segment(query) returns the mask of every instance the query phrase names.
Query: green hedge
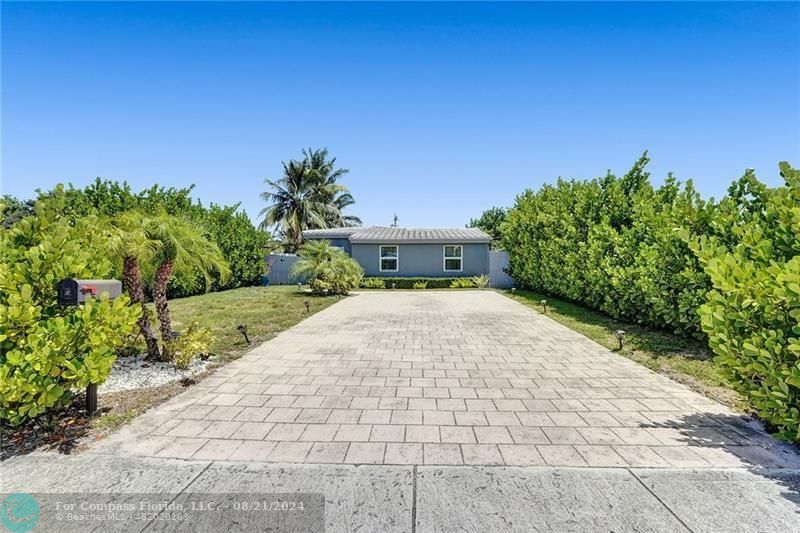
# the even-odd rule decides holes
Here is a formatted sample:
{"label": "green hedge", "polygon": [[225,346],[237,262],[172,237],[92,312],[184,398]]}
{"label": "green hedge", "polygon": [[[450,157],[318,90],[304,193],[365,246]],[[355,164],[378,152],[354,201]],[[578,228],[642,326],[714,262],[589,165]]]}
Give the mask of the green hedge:
{"label": "green hedge", "polygon": [[688,227],[695,233],[707,231],[712,208],[700,198],[690,181],[683,187],[670,175],[657,190],[650,183],[645,154],[623,178],[611,175],[588,181],[560,180],[554,185],[546,185],[536,192],[528,190],[518,197],[503,226],[503,245],[509,254],[511,274],[520,284],[535,291],[552,295],[603,311],[612,317],[703,338],[697,309],[704,301],[711,284],[698,259],[677,231],[677,227]]}
{"label": "green hedge", "polygon": [[[254,227],[246,213],[240,210],[238,204],[233,206],[221,206],[212,203],[208,208],[204,208],[198,219],[199,223],[208,230],[209,238],[217,244],[231,270],[230,274],[224,283],[219,282],[219,276],[215,274],[211,291],[227,290],[241,287],[259,285],[265,266],[265,257],[275,247],[270,235]],[[170,297],[188,296],[204,291],[204,285],[199,276],[197,282],[191,284],[177,280],[171,285],[169,293]]]}
{"label": "green hedge", "polygon": [[[219,247],[231,270],[231,274],[223,284],[216,277],[210,290],[223,290],[246,286],[258,285],[265,266],[265,257],[275,246],[270,235],[256,228],[238,204],[232,206],[204,205],[192,198],[193,186],[186,188],[162,187],[158,185],[136,192],[125,182],[98,179],[81,189],[69,185],[63,192],[66,198],[61,214],[74,220],[88,215],[112,216],[134,208],[151,214],[164,209],[171,214],[179,214],[197,223]],[[200,294],[206,291],[204,279],[199,273],[186,273],[178,272],[173,277],[167,290],[170,298]],[[7,196],[2,198],[5,205],[0,213],[4,227],[12,227],[19,219],[32,213],[33,201],[23,202]],[[40,192],[40,199],[52,198],[56,194],[56,190]]]}
{"label": "green hedge", "polygon": [[646,153],[624,177],[611,175],[588,181],[564,180],[518,196],[502,227],[503,244],[510,257],[510,273],[522,286],[603,311],[613,317],[708,340],[718,362],[772,428],[784,439],[800,441],[800,175],[785,163],[780,164],[785,186],[770,188],[759,182],[752,171],[733,184],[720,203],[702,200],[690,181],[683,186],[670,175],[658,189],[650,184]]}
{"label": "green hedge", "polygon": [[711,278],[713,289],[699,310],[703,331],[707,334],[718,361],[737,385],[737,389],[748,396],[759,413],[782,438],[800,443],[800,172],[782,162],[781,174],[787,185],[783,187],[769,188],[757,181],[751,170],[731,188],[729,196],[720,203],[711,234],[695,238],[693,244]]}
{"label": "green hedge", "polygon": [[[394,284],[396,289],[414,289],[414,283],[427,283],[427,289],[435,289],[450,288],[453,281],[457,279],[463,279],[470,280],[470,277],[447,278],[431,277],[366,277],[361,280],[360,288],[383,288],[392,289]],[[379,286],[380,281],[384,281],[384,286]]]}

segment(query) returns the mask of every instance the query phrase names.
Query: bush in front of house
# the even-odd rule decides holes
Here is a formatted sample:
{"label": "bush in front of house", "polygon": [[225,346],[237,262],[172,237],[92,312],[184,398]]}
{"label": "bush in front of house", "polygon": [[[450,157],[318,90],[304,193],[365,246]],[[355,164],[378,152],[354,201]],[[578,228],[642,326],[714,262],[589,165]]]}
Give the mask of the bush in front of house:
{"label": "bush in front of house", "polygon": [[484,273],[483,275],[475,276],[471,278],[472,283],[474,287],[483,289],[489,287],[490,281],[490,277]]}
{"label": "bush in front of house", "polygon": [[440,289],[451,288],[454,280],[468,280],[470,288],[474,286],[468,277],[454,278],[424,277],[364,277],[360,284],[360,288],[367,289],[390,289],[394,288],[399,289],[417,289],[422,288],[420,284],[425,284],[425,288],[430,289]]}
{"label": "bush in front of house", "polygon": [[800,172],[782,162],[781,174],[785,181],[785,187],[768,188],[759,182],[751,170],[729,190],[729,195],[720,204],[714,221],[712,234],[697,238],[691,243],[703,263],[713,285],[706,302],[699,309],[702,327],[719,362],[736,384],[739,391],[749,397],[760,415],[786,440],[800,442]]}
{"label": "bush in front of house", "polygon": [[135,329],[140,310],[124,295],[113,300],[89,298],[83,306],[63,307],[58,305],[56,285],[63,278],[99,279],[112,277],[114,266],[108,254],[110,233],[96,216],[73,218],[63,215],[65,197],[63,189],[59,187],[49,199],[37,201],[33,215],[24,216],[9,229],[0,232],[0,418],[12,424],[18,424],[69,402],[73,393],[83,389],[90,383],[99,384],[107,378],[116,357],[116,350]]}
{"label": "bush in front of house", "polygon": [[300,258],[293,266],[290,274],[298,279],[308,279],[309,287],[314,294],[322,295],[337,294],[346,295],[352,290],[358,288],[363,278],[363,270],[359,264],[340,249],[332,246],[326,241],[309,241],[301,247],[298,254]]}

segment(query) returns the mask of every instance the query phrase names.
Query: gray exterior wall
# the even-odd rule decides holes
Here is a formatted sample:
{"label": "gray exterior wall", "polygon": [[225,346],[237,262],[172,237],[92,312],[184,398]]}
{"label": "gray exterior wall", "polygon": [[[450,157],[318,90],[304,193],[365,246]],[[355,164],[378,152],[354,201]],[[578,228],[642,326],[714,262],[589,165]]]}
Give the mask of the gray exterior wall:
{"label": "gray exterior wall", "polygon": [[[379,244],[351,244],[351,256],[363,267],[366,276],[385,277],[457,277],[489,274],[489,245],[477,243],[443,243],[439,244],[407,243],[385,243],[389,245],[397,245],[399,254],[399,270],[395,272],[379,272]],[[445,272],[443,266],[443,248],[445,244],[463,245],[462,272]]]}

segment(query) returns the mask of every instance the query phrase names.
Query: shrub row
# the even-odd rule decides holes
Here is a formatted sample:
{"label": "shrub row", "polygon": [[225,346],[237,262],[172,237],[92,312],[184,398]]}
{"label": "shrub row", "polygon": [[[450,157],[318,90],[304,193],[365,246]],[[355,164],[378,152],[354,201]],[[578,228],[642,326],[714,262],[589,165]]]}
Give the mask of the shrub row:
{"label": "shrub row", "polygon": [[434,289],[451,288],[454,283],[463,287],[475,287],[471,277],[456,277],[452,278],[436,277],[364,277],[360,284],[360,288],[371,289],[383,289],[387,288],[406,289],[412,289],[420,287],[424,283],[426,289]]}
{"label": "shrub row", "polygon": [[697,310],[711,284],[698,259],[675,228],[682,225],[700,233],[708,228],[710,206],[701,200],[690,182],[683,187],[670,175],[658,190],[651,185],[645,168],[648,160],[644,155],[625,176],[619,178],[611,174],[590,181],[560,180],[554,185],[546,185],[536,192],[527,191],[518,197],[503,226],[503,243],[509,254],[510,270],[515,279],[524,286],[604,311],[613,317],[697,336],[702,336]]}
{"label": "shrub row", "polygon": [[609,173],[605,177],[586,181],[564,180],[518,196],[502,227],[503,246],[509,252],[510,272],[523,287],[583,304],[617,318],[708,339],[719,363],[750,398],[762,416],[786,439],[800,440],[800,271],[800,177],[785,163],[780,170],[787,185],[770,189],[759,182],[751,170],[731,186],[722,202],[703,201],[690,181],[683,186],[670,174],[658,189],[650,183],[646,153],[627,174],[619,178]]}
{"label": "shrub row", "polygon": [[[89,215],[110,216],[135,209],[152,214],[162,210],[172,214],[181,214],[196,223],[220,249],[231,270],[230,276],[222,283],[216,275],[212,283],[211,290],[223,290],[259,284],[265,265],[265,256],[275,245],[268,234],[254,227],[246,213],[240,209],[238,204],[232,206],[204,205],[192,199],[193,186],[186,188],[168,188],[156,186],[137,192],[133,191],[129,184],[97,178],[95,182],[81,189],[70,186],[66,190],[66,201],[62,209],[62,216],[74,219]],[[168,288],[169,298],[188,296],[203,293],[206,289],[205,280],[200,273],[176,272]],[[34,200],[22,202],[13,198],[5,197],[2,218],[3,227],[11,227],[22,217],[33,213]],[[54,197],[55,191],[40,192],[39,197],[43,199]]]}

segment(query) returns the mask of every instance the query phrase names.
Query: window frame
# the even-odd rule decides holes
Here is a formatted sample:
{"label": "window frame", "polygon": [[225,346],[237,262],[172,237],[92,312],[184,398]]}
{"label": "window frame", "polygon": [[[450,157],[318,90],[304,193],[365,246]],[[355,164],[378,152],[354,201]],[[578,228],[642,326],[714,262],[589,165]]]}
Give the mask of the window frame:
{"label": "window frame", "polygon": [[[399,244],[387,244],[385,245],[379,245],[379,255],[378,260],[379,272],[399,272]],[[382,263],[384,259],[390,260],[393,259],[395,260],[395,269],[384,269]],[[396,252],[395,257],[383,257],[383,248],[395,248]]]}
{"label": "window frame", "polygon": [[[463,272],[463,244],[446,244],[442,246],[443,268],[443,272]],[[453,247],[459,249],[459,255],[456,257],[446,257],[446,247]],[[459,269],[448,269],[446,263],[448,259],[451,260],[459,259]]]}

